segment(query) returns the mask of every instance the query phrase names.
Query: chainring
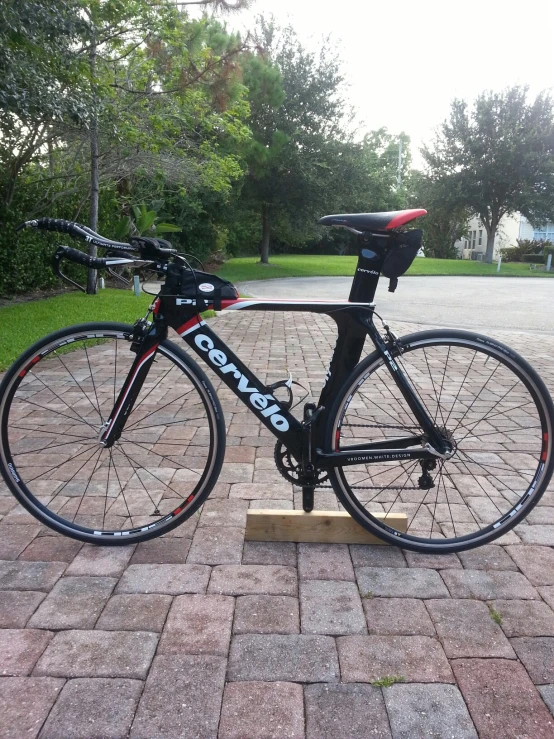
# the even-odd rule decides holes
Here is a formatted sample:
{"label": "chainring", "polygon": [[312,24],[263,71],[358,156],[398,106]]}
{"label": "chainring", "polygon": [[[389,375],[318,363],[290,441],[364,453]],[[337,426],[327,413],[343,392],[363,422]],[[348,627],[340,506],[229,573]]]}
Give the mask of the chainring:
{"label": "chainring", "polygon": [[[276,466],[281,475],[288,481],[296,485],[301,485],[300,478],[301,469],[299,464],[297,464],[287,448],[283,445],[281,441],[277,441],[274,448],[274,458]],[[328,481],[328,475],[323,470],[319,470],[316,486]]]}

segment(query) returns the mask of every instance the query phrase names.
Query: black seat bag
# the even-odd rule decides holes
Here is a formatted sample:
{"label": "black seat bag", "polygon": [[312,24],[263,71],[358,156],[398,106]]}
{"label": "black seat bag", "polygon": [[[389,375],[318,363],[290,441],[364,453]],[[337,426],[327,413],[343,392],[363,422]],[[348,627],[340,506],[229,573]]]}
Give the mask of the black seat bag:
{"label": "black seat bag", "polygon": [[405,274],[413,262],[421,247],[423,233],[421,229],[415,229],[404,233],[396,234],[395,235],[384,260],[381,271],[382,275],[392,280],[388,291],[394,292],[399,277]]}

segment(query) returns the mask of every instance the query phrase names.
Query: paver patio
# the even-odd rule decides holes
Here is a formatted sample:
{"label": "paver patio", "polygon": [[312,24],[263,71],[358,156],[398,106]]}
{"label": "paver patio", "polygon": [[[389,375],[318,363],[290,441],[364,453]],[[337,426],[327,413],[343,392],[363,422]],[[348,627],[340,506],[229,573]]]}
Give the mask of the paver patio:
{"label": "paver patio", "polygon": [[[238,739],[405,737],[465,737],[554,739],[554,488],[553,484],[529,520],[500,543],[444,558],[414,555],[391,547],[243,542],[247,507],[300,507],[299,495],[276,473],[273,460],[274,437],[224,389],[221,397],[229,432],[226,461],[221,479],[201,514],[163,538],[124,549],[99,549],[53,535],[20,510],[0,482],[0,737],[174,737]],[[272,382],[286,375],[285,367],[317,397],[335,341],[335,325],[328,317],[305,314],[245,313],[218,316],[215,329],[261,378]],[[496,332],[498,338],[513,346],[534,364],[554,393],[554,336]],[[334,498],[322,490],[316,507],[337,507]],[[399,335],[415,329],[415,325],[397,324],[392,327]],[[396,684],[382,688],[383,677]]]}

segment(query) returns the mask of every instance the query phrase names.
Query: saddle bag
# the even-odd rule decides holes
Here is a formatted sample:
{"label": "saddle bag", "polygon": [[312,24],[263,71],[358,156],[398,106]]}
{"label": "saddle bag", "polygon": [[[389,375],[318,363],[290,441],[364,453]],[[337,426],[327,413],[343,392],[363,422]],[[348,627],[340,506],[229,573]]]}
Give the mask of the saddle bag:
{"label": "saddle bag", "polygon": [[201,312],[211,307],[215,310],[221,310],[221,300],[236,300],[239,296],[234,285],[230,282],[214,275],[203,271],[172,264],[169,268],[165,284],[162,288],[161,293],[167,295],[188,299]]}
{"label": "saddle bag", "polygon": [[390,279],[389,291],[394,292],[397,286],[399,277],[405,274],[413,262],[421,247],[423,233],[421,229],[416,229],[396,235],[394,240],[385,257],[381,271],[382,275]]}

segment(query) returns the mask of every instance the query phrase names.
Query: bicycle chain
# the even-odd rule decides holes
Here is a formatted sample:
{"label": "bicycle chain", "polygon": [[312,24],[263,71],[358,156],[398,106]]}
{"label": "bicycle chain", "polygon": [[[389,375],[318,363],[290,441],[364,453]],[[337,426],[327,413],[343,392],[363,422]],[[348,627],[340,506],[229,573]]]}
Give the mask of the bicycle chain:
{"label": "bicycle chain", "polygon": [[[382,492],[396,490],[401,490],[405,491],[412,490],[420,490],[419,487],[393,486],[382,487],[374,486],[357,486],[350,486],[349,485],[350,489],[363,490],[381,490]],[[332,489],[332,485],[316,485],[316,488],[328,488]]]}
{"label": "bicycle chain", "polygon": [[418,431],[418,429],[414,427],[403,427],[391,425],[383,424],[357,424],[347,423],[342,425],[345,427],[351,427],[372,428],[376,428],[380,429],[385,428],[398,430],[405,431]]}

